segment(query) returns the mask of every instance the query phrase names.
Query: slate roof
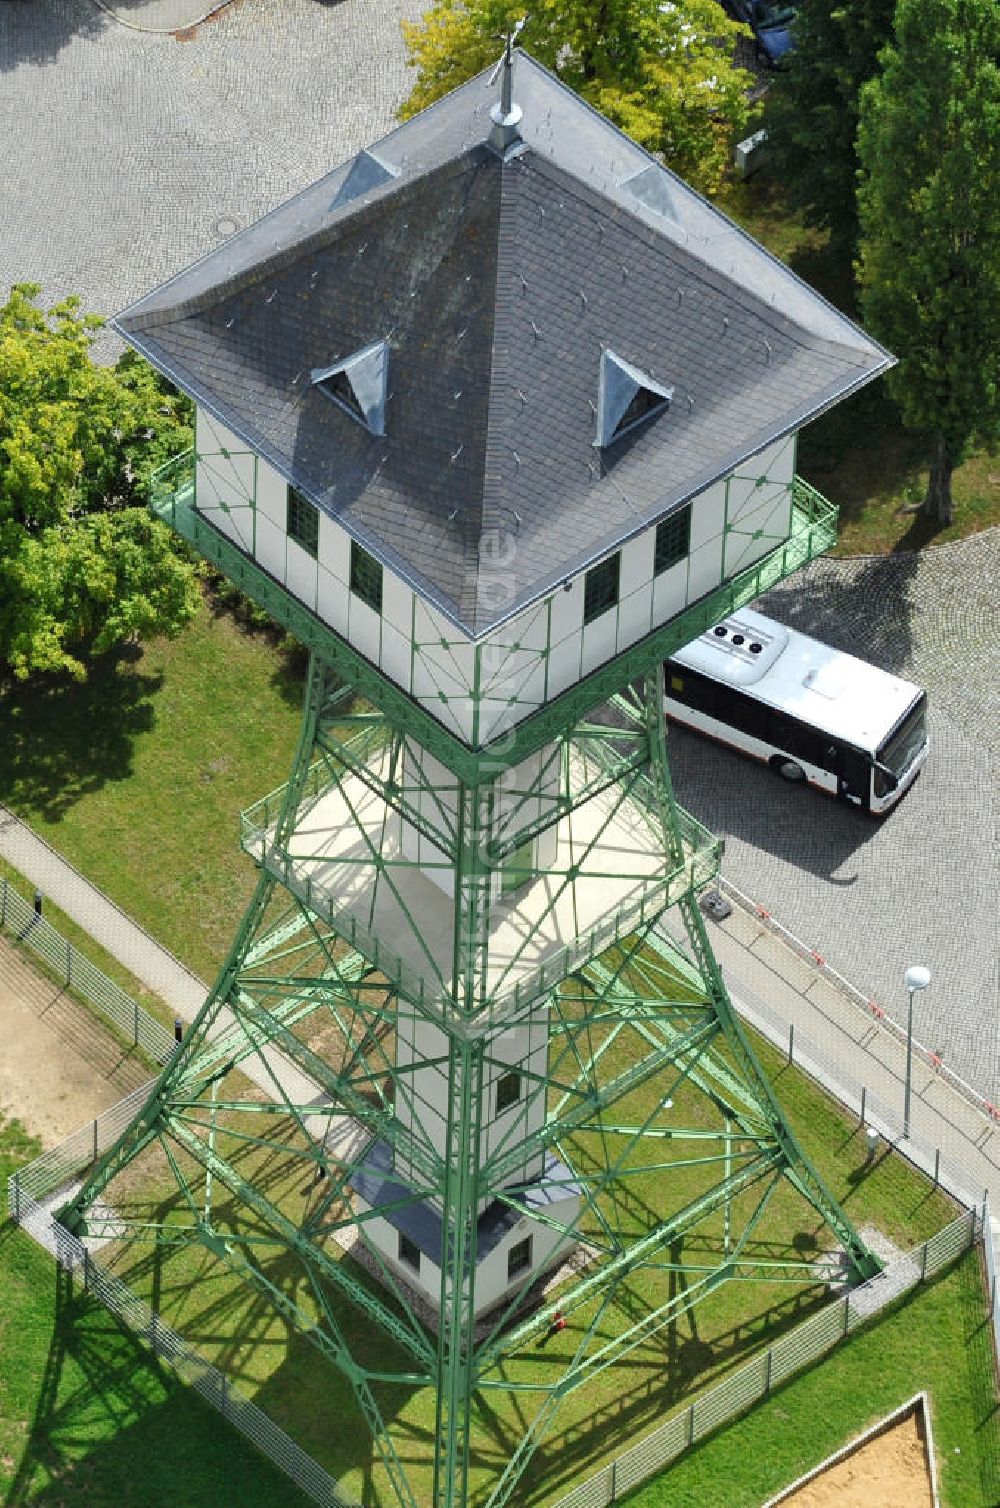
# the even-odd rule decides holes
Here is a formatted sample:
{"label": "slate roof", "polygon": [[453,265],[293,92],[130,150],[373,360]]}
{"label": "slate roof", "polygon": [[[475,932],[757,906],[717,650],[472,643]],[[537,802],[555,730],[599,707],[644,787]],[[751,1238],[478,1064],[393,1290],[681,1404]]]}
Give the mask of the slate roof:
{"label": "slate roof", "polygon": [[[488,142],[497,90],[484,73],[154,291],[113,322],[124,337],[471,637],[477,637],[613,549],[761,450],[886,369],[892,358],[748,237],[522,52],[514,62],[514,98],[523,109],[523,146],[502,158]],[[599,366],[604,347],[674,392],[670,407],[603,450],[595,446]],[[385,436],[373,435],[313,386],[311,376],[384,339],[389,345]],[[503,539],[504,591],[497,593],[497,530]]]}
{"label": "slate roof", "polygon": [[[393,1151],[390,1142],[374,1141],[366,1150],[364,1166],[351,1173],[350,1185],[372,1209],[379,1210],[387,1222],[414,1242],[437,1266],[441,1266],[444,1235],[442,1211],[429,1200],[416,1200],[409,1186],[393,1177]],[[515,1205],[496,1200],[483,1211],[477,1222],[476,1263],[480,1264],[524,1218],[567,1199],[580,1197],[581,1189],[570,1170],[550,1151],[545,1155],[544,1170],[540,1178],[507,1191]]]}

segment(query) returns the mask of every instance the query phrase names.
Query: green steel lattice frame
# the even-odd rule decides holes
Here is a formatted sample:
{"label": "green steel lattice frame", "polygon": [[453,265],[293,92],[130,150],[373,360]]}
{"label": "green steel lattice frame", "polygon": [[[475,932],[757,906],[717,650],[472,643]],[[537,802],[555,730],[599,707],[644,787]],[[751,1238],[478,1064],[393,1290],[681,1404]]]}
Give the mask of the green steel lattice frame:
{"label": "green steel lattice frame", "polygon": [[[760,1245],[775,1192],[789,1185],[825,1220],[859,1278],[878,1266],[796,1142],[731,1008],[695,899],[717,869],[718,845],[674,802],[662,714],[662,655],[826,543],[828,519],[817,504],[801,536],[639,647],[593,677],[517,730],[520,777],[508,752],[465,749],[176,498],[157,509],[313,647],[302,732],[290,781],[244,816],[243,844],[261,866],[258,887],[214,990],[135,1121],[63,1212],[69,1224],[169,1253],[185,1244],[206,1249],[308,1337],[348,1381],[395,1501],[414,1506],[418,1498],[378,1399],[386,1385],[436,1389],[433,1508],[457,1508],[470,1500],[474,1451],[483,1434],[483,1401],[504,1395],[531,1413],[520,1440],[483,1500],[492,1508],[507,1503],[566,1399],[593,1376],[655,1339],[727,1280],[815,1284],[817,1263]],[[535,1216],[555,1237],[553,1263],[568,1259],[554,1294],[514,1287],[486,1318],[476,1316],[475,1257],[481,1209],[498,1202],[520,1212],[518,1177],[530,1158],[554,1151],[580,1188],[580,1213],[563,1224],[549,1213]],[[383,1142],[409,1171],[397,1205],[434,1201],[441,1212],[443,1261],[436,1327],[368,1231],[393,1208],[360,1209],[349,1191]],[[549,879],[548,902],[525,930],[536,941],[574,886],[624,884],[627,892],[593,932],[506,980],[492,956],[502,916],[522,903],[498,896],[497,877],[517,854],[515,898]],[[448,957],[430,947],[407,900],[428,882],[416,860],[375,840],[363,803],[428,838],[455,875]],[[524,1109],[492,1146],[483,1141],[493,1079],[507,1064],[498,1043],[513,1024],[543,1023],[549,1046],[543,1071],[528,1073]],[[332,804],[353,835],[354,863],[372,883],[368,919],[343,905],[339,850],[332,880],[303,837]],[[176,1196],[167,1212],[116,1195],[121,1174],[152,1148],[166,1159]],[[537,867],[524,845],[599,812],[568,868]],[[603,836],[619,823],[663,854],[655,873],[608,866]],[[571,1340],[558,1375],[539,1379],[525,1358],[560,1318]],[[431,1063],[398,1062],[395,1047],[416,1022],[438,1028],[442,1052]],[[409,960],[379,937],[375,895],[391,896],[409,940]],[[416,1087],[429,1066],[446,1081],[443,1140]],[[380,1338],[372,1356],[350,1342],[344,1315],[358,1313]],[[337,1237],[360,1239],[375,1278],[345,1260]],[[681,1125],[668,1111],[682,1095],[703,1107]],[[681,948],[660,925],[672,907],[687,941]],[[276,1276],[274,1258],[292,1263],[304,1289]],[[697,1231],[704,1251],[687,1257],[683,1245]],[[376,706],[358,704],[357,685]]]}

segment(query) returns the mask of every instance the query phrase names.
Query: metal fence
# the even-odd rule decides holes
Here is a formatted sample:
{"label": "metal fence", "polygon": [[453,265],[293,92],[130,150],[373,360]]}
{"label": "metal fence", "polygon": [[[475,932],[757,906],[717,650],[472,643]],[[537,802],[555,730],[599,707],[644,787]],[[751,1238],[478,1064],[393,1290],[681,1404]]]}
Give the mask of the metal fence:
{"label": "metal fence", "polygon": [[[145,1085],[80,1131],[9,1177],[8,1200],[11,1217],[144,1342],[324,1508],[356,1508],[332,1477],[219,1371],[196,1352],[123,1283],[109,1273],[54,1216],[55,1196],[68,1199],[72,1182],[117,1140],[137,1113],[149,1088]],[[989,1244],[988,1205],[970,1210],[869,1282],[845,1294],[772,1345],[559,1501],[555,1508],[604,1508],[637,1484],[661,1470],[692,1445],[757,1402],[794,1373],[816,1361],[881,1308],[936,1273],[971,1247],[979,1235]]]}
{"label": "metal fence", "polygon": [[983,1237],[988,1303],[992,1325],[995,1356],[1000,1376],[1000,1281],[997,1276],[1000,1265],[1000,1231],[994,1236],[992,1229],[989,1201],[985,1199],[982,1212],[983,1230]]}
{"label": "metal fence", "polygon": [[354,1500],[348,1497],[330,1475],[218,1369],[211,1365],[160,1319],[157,1313],[90,1255],[83,1243],[58,1223],[51,1211],[28,1193],[27,1186],[37,1181],[35,1163],[20,1177],[10,1179],[9,1196],[11,1212],[15,1219],[77,1281],[123,1323],[125,1327],[169,1366],[322,1508],[356,1508]]}
{"label": "metal fence", "polygon": [[0,881],[0,929],[38,956],[65,986],[80,996],[119,1031],[124,1038],[143,1050],[154,1063],[165,1063],[175,1046],[172,1034],[55,929],[6,878]]}
{"label": "metal fence", "polygon": [[779,1385],[829,1352],[880,1308],[935,1275],[970,1248],[984,1230],[980,1211],[969,1210],[917,1249],[910,1252],[862,1287],[848,1292],[782,1338],[715,1387],[694,1399],[692,1403],[558,1501],[554,1508],[607,1508],[641,1483],[664,1469],[687,1449],[764,1398]]}

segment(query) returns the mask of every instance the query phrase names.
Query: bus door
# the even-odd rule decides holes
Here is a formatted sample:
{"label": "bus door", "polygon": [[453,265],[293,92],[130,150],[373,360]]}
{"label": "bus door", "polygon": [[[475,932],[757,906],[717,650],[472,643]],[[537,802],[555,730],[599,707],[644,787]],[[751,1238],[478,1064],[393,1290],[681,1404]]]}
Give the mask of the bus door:
{"label": "bus door", "polygon": [[841,745],[839,749],[837,762],[838,794],[840,798],[854,805],[859,805],[867,809],[870,804],[872,760],[862,751]]}

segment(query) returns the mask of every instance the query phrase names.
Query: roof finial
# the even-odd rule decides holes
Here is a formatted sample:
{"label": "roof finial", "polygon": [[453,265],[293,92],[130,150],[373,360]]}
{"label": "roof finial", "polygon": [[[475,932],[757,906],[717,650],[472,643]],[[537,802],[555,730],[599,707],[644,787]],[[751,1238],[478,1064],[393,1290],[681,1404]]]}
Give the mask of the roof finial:
{"label": "roof finial", "polygon": [[491,108],[491,118],[494,123],[489,138],[492,145],[503,155],[516,143],[521,140],[519,126],[522,116],[521,108],[513,101],[513,48],[527,19],[526,15],[506,34],[504,53],[490,79],[490,85],[495,84],[498,73],[502,73],[501,100]]}

